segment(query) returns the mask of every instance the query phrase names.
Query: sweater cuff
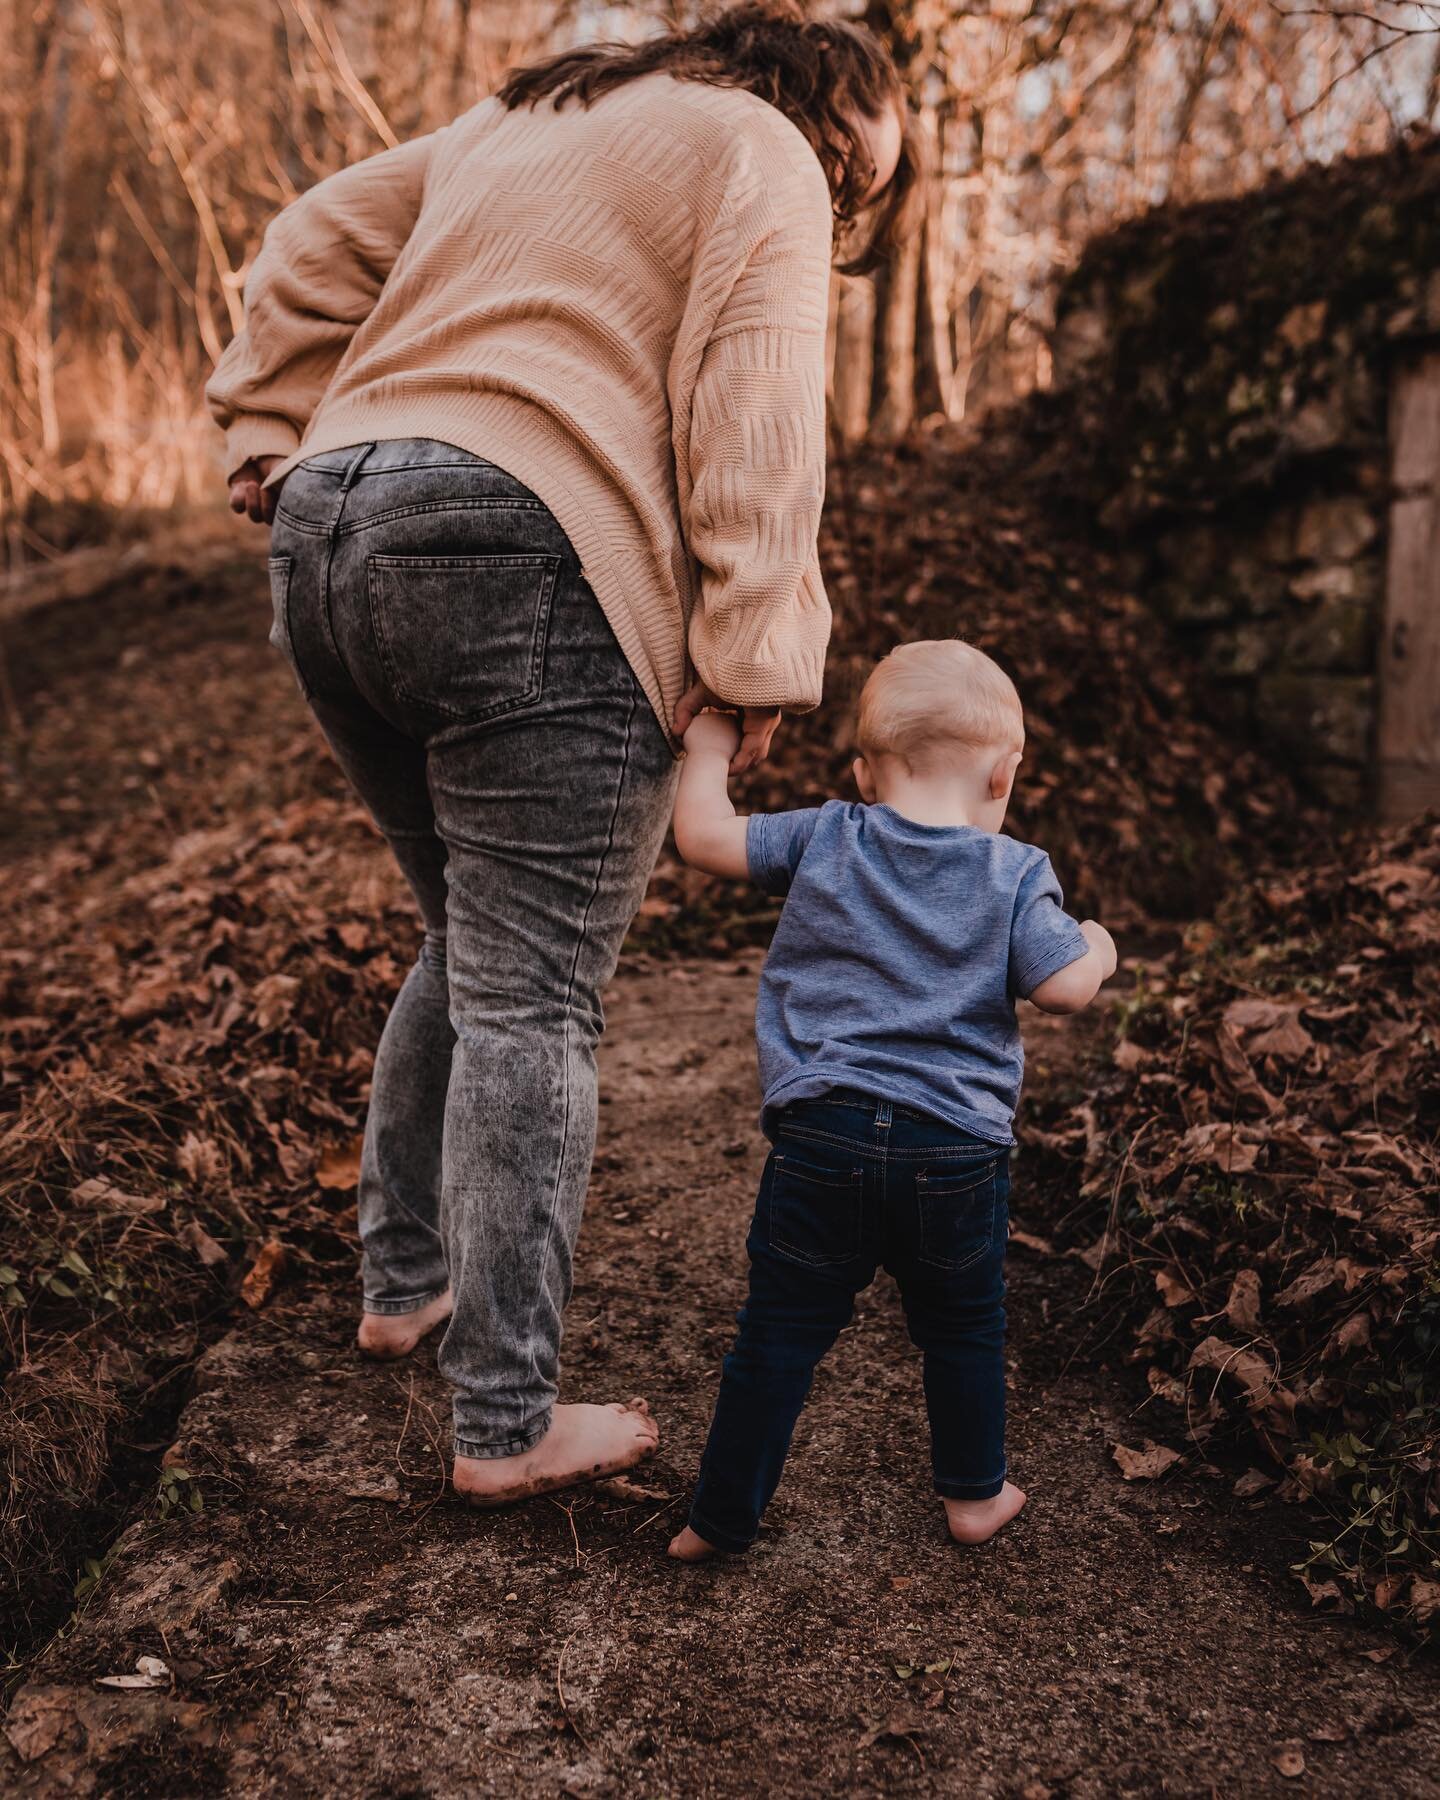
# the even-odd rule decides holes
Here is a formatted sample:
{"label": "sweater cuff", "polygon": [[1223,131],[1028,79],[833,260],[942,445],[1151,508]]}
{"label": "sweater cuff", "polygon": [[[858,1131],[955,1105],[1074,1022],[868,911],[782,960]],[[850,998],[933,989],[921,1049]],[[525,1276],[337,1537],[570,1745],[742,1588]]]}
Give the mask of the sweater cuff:
{"label": "sweater cuff", "polygon": [[741,707],[779,707],[789,714],[812,711],[821,701],[826,646],[823,638],[818,645],[795,645],[784,659],[761,665],[742,657],[727,657],[712,646],[692,645],[692,661],[701,680],[725,704]]}
{"label": "sweater cuff", "polygon": [[229,481],[246,462],[261,456],[290,457],[300,445],[300,433],[291,421],[281,416],[255,413],[241,416],[227,431],[225,441],[226,476]]}

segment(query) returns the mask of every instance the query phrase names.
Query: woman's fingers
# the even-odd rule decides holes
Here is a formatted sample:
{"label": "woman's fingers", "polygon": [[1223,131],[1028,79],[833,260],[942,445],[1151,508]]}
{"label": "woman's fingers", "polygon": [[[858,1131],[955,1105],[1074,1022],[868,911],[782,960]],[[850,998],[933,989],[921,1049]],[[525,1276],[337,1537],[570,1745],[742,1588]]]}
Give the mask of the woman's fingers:
{"label": "woman's fingers", "polygon": [[713,696],[703,682],[697,681],[682,695],[676,706],[673,722],[674,735],[683,738],[685,732],[696,717],[707,708],[716,704]]}
{"label": "woman's fingers", "polygon": [[736,775],[756,766],[767,758],[781,715],[780,708],[745,708],[743,714],[743,722],[741,742],[730,764],[730,772]]}
{"label": "woman's fingers", "polygon": [[229,483],[229,504],[232,511],[238,514],[247,514],[252,521],[259,523],[270,523],[274,517],[278,490],[264,488],[262,484],[269,472],[281,459],[277,455],[250,460],[239,468]]}

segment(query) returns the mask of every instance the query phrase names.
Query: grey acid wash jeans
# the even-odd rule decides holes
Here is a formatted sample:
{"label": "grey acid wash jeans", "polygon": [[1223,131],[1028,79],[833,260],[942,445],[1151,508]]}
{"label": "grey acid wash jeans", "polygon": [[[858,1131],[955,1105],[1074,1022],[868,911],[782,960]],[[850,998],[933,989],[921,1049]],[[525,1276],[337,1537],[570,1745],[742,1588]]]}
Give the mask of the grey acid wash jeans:
{"label": "grey acid wash jeans", "polygon": [[558,523],[539,499],[498,467],[436,440],[392,440],[316,455],[283,482],[272,538],[273,634],[343,769],[389,843],[418,901],[425,940],[385,1026],[375,1065],[358,1194],[366,1311],[407,1314],[451,1286],[455,1302],[438,1365],[454,1389],[456,1453],[487,1458],[524,1452],[546,1433],[555,1399],[561,1327],[593,1150],[597,1104],[595,1048],[604,1024],[601,997],[657,856],[671,809],[677,763]]}

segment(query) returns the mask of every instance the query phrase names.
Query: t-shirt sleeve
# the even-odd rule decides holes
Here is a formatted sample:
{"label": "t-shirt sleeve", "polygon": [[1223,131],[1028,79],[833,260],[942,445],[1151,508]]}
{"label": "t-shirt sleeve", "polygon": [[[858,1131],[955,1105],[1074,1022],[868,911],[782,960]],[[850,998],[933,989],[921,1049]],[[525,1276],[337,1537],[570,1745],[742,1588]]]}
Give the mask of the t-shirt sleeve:
{"label": "t-shirt sleeve", "polygon": [[1009,985],[1014,993],[1027,998],[1043,981],[1085,955],[1089,947],[1077,921],[1063,910],[1063,893],[1048,858],[1042,855],[1026,869],[1018,888],[1011,930],[1009,962]]}
{"label": "t-shirt sleeve", "polygon": [[821,808],[807,808],[788,812],[752,814],[748,819],[746,842],[750,878],[766,893],[782,897],[788,892],[820,816]]}

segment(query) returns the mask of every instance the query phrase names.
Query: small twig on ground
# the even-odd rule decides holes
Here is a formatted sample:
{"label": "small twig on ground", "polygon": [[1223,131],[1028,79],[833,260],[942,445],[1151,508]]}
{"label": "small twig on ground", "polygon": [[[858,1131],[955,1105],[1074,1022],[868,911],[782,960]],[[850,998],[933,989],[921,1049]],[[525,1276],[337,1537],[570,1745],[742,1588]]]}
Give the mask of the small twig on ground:
{"label": "small twig on ground", "polygon": [[407,1435],[411,1417],[413,1412],[415,1391],[415,1379],[412,1371],[410,1376],[406,1411],[402,1427],[393,1452],[393,1459],[397,1468],[403,1475],[404,1471],[400,1453]]}
{"label": "small twig on ground", "polygon": [[575,1557],[575,1567],[580,1568],[585,1559],[581,1549],[578,1533],[574,1518],[574,1502],[566,1504],[552,1498],[551,1503],[564,1513],[570,1526],[574,1543]]}
{"label": "small twig on ground", "polygon": [[684,1496],[676,1495],[659,1508],[632,1531],[632,1535],[636,1535],[648,1525],[668,1512]]}
{"label": "small twig on ground", "polygon": [[566,1654],[578,1631],[578,1627],[566,1641],[562,1648],[557,1662],[556,1679],[557,1695],[562,1715],[568,1727],[587,1751],[590,1747],[588,1741],[571,1714],[567,1703],[563,1687],[563,1667]]}

